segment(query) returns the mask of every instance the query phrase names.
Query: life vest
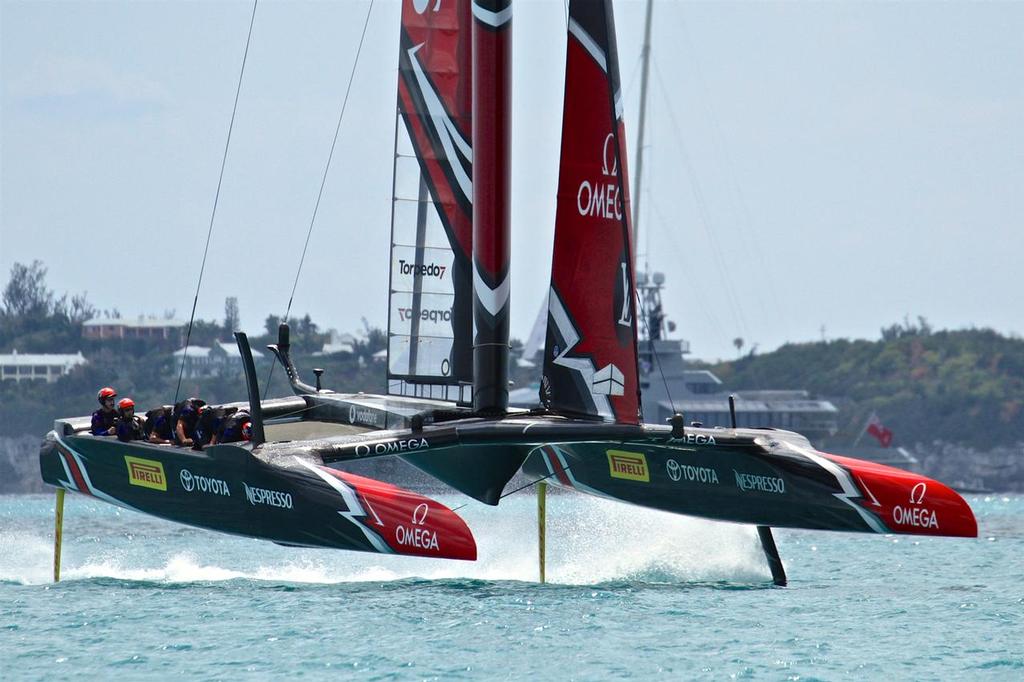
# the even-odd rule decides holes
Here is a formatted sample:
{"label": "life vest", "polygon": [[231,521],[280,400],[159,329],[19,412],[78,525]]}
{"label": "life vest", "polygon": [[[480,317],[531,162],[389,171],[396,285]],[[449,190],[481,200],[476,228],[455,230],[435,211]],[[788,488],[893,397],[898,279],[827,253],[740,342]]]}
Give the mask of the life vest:
{"label": "life vest", "polygon": [[227,415],[234,413],[239,408],[207,407],[204,409],[200,410],[193,437],[193,448],[200,449],[204,446],[210,443],[214,435],[218,433],[221,425]]}
{"label": "life vest", "polygon": [[172,431],[174,435],[174,440],[180,445],[183,443],[178,442],[177,427],[179,421],[183,422],[186,437],[193,438],[195,429],[198,421],[198,411],[200,407],[206,404],[203,400],[195,398],[189,398],[175,403],[172,413]]}
{"label": "life vest", "polygon": [[107,430],[116,425],[117,411],[106,411],[101,408],[95,411],[92,415],[91,425],[90,430],[92,434],[98,436],[109,435]]}
{"label": "life vest", "polygon": [[251,417],[248,411],[244,409],[239,409],[222,421],[218,435],[218,443],[223,443],[247,441],[251,439],[251,432],[248,428],[251,421]]}
{"label": "life vest", "polygon": [[118,440],[126,442],[136,440],[140,440],[144,438],[142,422],[138,417],[133,415],[130,419],[119,415],[116,426],[116,435]]}
{"label": "life vest", "polygon": [[144,435],[147,439],[155,432],[160,439],[169,440],[173,439],[172,428],[172,420],[173,406],[161,406],[161,407],[150,410],[145,413],[145,421],[143,427],[144,431]]}

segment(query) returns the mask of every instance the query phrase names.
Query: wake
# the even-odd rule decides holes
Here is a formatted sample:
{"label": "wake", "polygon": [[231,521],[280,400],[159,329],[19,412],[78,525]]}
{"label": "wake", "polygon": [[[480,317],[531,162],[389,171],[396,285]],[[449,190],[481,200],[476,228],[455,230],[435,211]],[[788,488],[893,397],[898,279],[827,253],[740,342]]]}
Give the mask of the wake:
{"label": "wake", "polygon": [[[525,495],[506,499],[498,509],[472,503],[460,511],[473,530],[479,547],[476,563],[327,550],[286,548],[266,542],[196,530],[182,533],[179,525],[148,519],[144,529],[128,541],[118,532],[80,540],[66,530],[61,583],[102,579],[167,583],[210,583],[240,581],[307,584],[378,583],[415,579],[433,581],[538,581],[537,535],[534,497]],[[723,582],[762,583],[768,575],[754,528],[688,518],[578,495],[551,495],[548,504],[547,583],[567,585],[592,585],[604,583],[663,584]],[[52,535],[34,531],[0,531],[0,582],[27,585],[52,583]]]}

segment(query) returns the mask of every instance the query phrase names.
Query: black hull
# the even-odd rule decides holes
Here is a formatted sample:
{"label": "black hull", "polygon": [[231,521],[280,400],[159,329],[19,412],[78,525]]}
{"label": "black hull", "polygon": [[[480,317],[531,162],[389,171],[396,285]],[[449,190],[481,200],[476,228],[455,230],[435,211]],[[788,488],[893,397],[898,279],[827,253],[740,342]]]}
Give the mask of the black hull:
{"label": "black hull", "polygon": [[40,450],[41,475],[46,483],[169,520],[211,530],[269,540],[286,545],[475,560],[475,542],[463,521],[440,503],[381,482],[327,469],[316,458],[295,456],[271,464],[258,459],[248,448],[231,445],[211,446],[202,452],[138,442],[129,443],[87,435],[59,435],[51,431]]}

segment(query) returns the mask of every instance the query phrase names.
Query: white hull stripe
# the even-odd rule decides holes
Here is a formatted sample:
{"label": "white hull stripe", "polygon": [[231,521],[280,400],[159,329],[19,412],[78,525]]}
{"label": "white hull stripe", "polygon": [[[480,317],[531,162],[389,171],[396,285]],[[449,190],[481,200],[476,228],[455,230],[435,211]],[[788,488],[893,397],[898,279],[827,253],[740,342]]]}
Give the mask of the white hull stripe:
{"label": "white hull stripe", "polygon": [[480,6],[475,1],[472,5],[472,12],[474,17],[478,20],[493,27],[499,27],[511,20],[512,16],[512,7],[511,3],[504,9],[498,12],[494,12]]}
{"label": "white hull stripe", "polygon": [[[579,482],[574,475],[570,466],[561,450],[557,446],[548,445],[537,448],[549,474],[548,482],[560,487],[574,489],[598,497],[617,500],[615,497]],[[559,479],[551,459],[555,456],[569,482],[568,487]]]}
{"label": "white hull stripe", "polygon": [[605,54],[593,39],[574,19],[569,18],[568,29],[571,34],[576,37],[582,46],[590,54],[606,74],[608,70]]}
{"label": "white hull stripe", "polygon": [[855,502],[852,498],[859,498],[863,497],[848,473],[841,467],[828,459],[799,446],[786,444],[790,447],[814,462],[831,473],[839,483],[843,491],[842,493],[834,493],[835,497],[852,507],[872,529],[879,533],[886,534],[892,533],[876,516]]}
{"label": "white hull stripe", "polygon": [[331,475],[312,465],[298,457],[293,457],[297,463],[315,474],[340,494],[347,507],[347,511],[338,511],[338,513],[358,527],[370,543],[381,553],[394,553],[393,549],[385,543],[378,533],[364,524],[357,516],[366,518],[367,514],[359,502],[354,490],[336,477]]}
{"label": "white hull stripe", "polygon": [[[96,488],[91,481],[84,463],[81,458],[69,445],[58,436],[57,440],[63,447],[67,454],[74,458],[88,490],[80,490],[74,483],[74,477],[72,476],[64,459],[64,454],[58,449],[58,456],[71,483],[69,489],[96,497],[116,506],[144,513],[139,509]],[[58,481],[63,484],[65,481]]]}
{"label": "white hull stripe", "polygon": [[474,294],[492,316],[496,316],[508,303],[510,291],[510,278],[508,273],[505,278],[496,288],[492,289],[488,286],[480,274],[477,264],[474,262]]}

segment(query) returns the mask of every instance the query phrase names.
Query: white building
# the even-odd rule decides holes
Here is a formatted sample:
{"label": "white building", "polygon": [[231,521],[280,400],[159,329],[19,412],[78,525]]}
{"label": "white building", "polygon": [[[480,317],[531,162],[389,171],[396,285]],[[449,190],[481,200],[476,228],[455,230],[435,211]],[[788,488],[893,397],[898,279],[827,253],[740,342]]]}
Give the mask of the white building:
{"label": "white building", "polygon": [[109,318],[96,318],[88,320],[83,323],[83,337],[94,340],[117,339],[173,340],[178,344],[182,343],[188,326],[187,321],[140,316],[135,319]]}
{"label": "white building", "polygon": [[[240,374],[244,371],[239,350],[235,343],[216,342],[213,347],[191,346],[177,350],[173,354],[177,367],[182,362],[182,358],[186,356],[184,374],[191,378],[206,376]],[[264,353],[254,349],[252,353],[254,362],[258,364],[264,357]]]}
{"label": "white building", "polygon": [[76,366],[86,364],[86,360],[80,350],[75,354],[31,354],[19,353],[16,349],[10,354],[0,354],[0,380],[19,382],[23,381],[42,380],[48,383],[54,383],[62,376],[67,374]]}
{"label": "white building", "polygon": [[354,354],[357,340],[353,335],[346,333],[340,333],[334,329],[329,330],[330,337],[328,342],[324,344],[321,351],[312,353],[316,356],[330,355],[339,353]]}

